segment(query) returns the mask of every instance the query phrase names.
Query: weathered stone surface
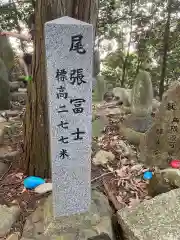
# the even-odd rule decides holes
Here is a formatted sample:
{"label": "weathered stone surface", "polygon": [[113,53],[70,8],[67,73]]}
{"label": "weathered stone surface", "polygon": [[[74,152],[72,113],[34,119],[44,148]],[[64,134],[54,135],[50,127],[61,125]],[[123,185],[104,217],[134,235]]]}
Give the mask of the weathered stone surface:
{"label": "weathered stone surface", "polygon": [[132,91],[131,89],[127,89],[119,87],[115,87],[117,88],[114,88],[112,92],[113,92],[114,96],[120,100],[123,104],[125,106],[130,106],[131,102],[131,91]]}
{"label": "weathered stone surface", "polygon": [[102,150],[100,150],[95,156],[92,161],[94,165],[102,165],[102,166],[108,163],[109,162],[110,162],[114,161],[115,157],[113,153],[111,152],[106,151]]}
{"label": "weathered stone surface", "polygon": [[8,207],[4,205],[0,205],[0,219],[3,221],[0,221],[0,237],[4,237],[10,230],[13,224],[17,219],[20,213],[20,208],[16,206]]}
{"label": "weathered stone surface", "polygon": [[180,127],[180,83],[176,82],[167,92],[165,97],[163,99],[158,112],[157,113],[153,124],[151,128],[147,132],[141,142],[140,147],[140,161],[150,166],[157,166],[161,168],[165,168],[169,166],[169,161],[172,159],[180,159],[180,133],[179,135]]}
{"label": "weathered stone surface", "polygon": [[0,110],[6,110],[10,108],[10,88],[8,75],[8,71],[4,63],[0,57]]}
{"label": "weathered stone surface", "polygon": [[149,73],[149,72],[143,70],[139,70],[139,72],[134,82],[131,99],[131,110],[134,115],[138,117],[144,117],[151,114],[152,110],[153,89],[152,86],[151,77]]}
{"label": "weathered stone surface", "polygon": [[[93,25],[66,16],[45,23],[45,44],[46,48],[48,97],[49,115],[49,127],[51,146],[52,174],[54,209],[54,213],[55,217],[73,214],[87,211],[90,204],[91,183],[90,178],[91,173],[90,169],[91,163],[91,145],[92,133],[91,129],[92,109],[92,87],[93,49]],[[82,45],[82,49],[76,49],[75,44],[80,37]],[[65,80],[62,79],[62,73],[65,69]],[[64,97],[61,96],[65,93]],[[80,34],[82,34],[82,40]]]}
{"label": "weathered stone surface", "polygon": [[52,183],[46,183],[42,184],[38,186],[34,189],[35,192],[39,194],[44,194],[44,193],[52,191]]}
{"label": "weathered stone surface", "polygon": [[108,199],[101,193],[93,189],[92,193],[92,197],[91,206],[88,212],[83,214],[75,215],[67,217],[63,217],[56,221],[53,221],[52,216],[52,202],[51,198],[49,198],[45,208],[46,224],[46,235],[55,236],[60,236],[64,234],[74,234],[74,238],[71,239],[76,239],[76,236],[80,236],[77,239],[87,240],[89,236],[90,237],[99,236],[102,232],[107,233],[111,240],[115,238],[114,237],[111,222],[111,218],[112,214],[111,210],[109,206]]}
{"label": "weathered stone surface", "polygon": [[180,204],[180,189],[176,189],[171,191],[167,193],[161,194],[150,200],[145,201],[134,208],[130,209],[126,208],[118,211],[118,216],[119,222],[124,232],[125,238],[127,240],[170,240],[179,240],[180,232],[179,223],[180,225],[180,210],[179,212]]}
{"label": "weathered stone surface", "polygon": [[[112,211],[109,205],[108,200],[102,193],[92,190],[92,202],[91,207],[87,213],[78,215],[74,215],[67,217],[62,217],[55,221],[53,218],[52,207],[52,196],[49,196],[45,201],[45,203],[41,204],[31,216],[29,216],[25,224],[22,237],[23,240],[38,239],[43,239],[48,239],[79,240],[87,240],[92,237],[97,237],[104,233],[108,236],[110,240],[114,240],[114,236],[111,221]],[[97,238],[91,238],[94,239],[99,239]]]}
{"label": "weathered stone surface", "polygon": [[180,187],[180,171],[179,169],[168,168],[161,170],[157,170],[153,173],[153,177],[150,180],[148,186],[148,192],[150,196],[155,196],[162,193],[167,192],[173,189],[178,188]]}

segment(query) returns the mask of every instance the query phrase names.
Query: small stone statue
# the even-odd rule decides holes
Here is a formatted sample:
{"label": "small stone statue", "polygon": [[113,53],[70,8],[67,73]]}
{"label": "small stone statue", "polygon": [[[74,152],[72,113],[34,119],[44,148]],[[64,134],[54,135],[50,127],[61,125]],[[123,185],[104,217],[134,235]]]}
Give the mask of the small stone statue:
{"label": "small stone statue", "polygon": [[142,69],[138,74],[135,80],[131,95],[131,113],[132,113],[125,121],[125,126],[131,128],[136,131],[144,133],[145,132],[151,127],[153,119],[151,115],[152,113],[153,94],[153,90],[152,85],[150,74],[146,71]]}
{"label": "small stone statue", "polygon": [[138,117],[144,117],[151,113],[152,111],[153,90],[150,74],[146,71],[144,70],[140,70],[135,80],[134,85],[132,90],[131,103],[131,110],[134,115]]}

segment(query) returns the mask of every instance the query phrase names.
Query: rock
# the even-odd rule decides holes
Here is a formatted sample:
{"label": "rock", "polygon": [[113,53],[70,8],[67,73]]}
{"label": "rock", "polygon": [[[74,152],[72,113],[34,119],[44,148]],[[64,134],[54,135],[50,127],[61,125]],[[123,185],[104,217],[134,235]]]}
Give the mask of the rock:
{"label": "rock", "polygon": [[113,92],[114,96],[120,100],[118,101],[121,101],[122,102],[124,106],[130,106],[131,102],[131,89],[127,89],[119,87],[115,87],[117,88],[114,88],[112,92]]}
{"label": "rock", "polygon": [[109,102],[113,100],[114,96],[114,94],[110,91],[109,91],[105,93],[103,97],[103,99],[107,102]]}
{"label": "rock", "polygon": [[11,100],[14,101],[21,102],[25,102],[27,97],[27,93],[23,92],[13,92],[11,95]]}
{"label": "rock", "polygon": [[159,109],[161,103],[156,99],[153,99],[152,102],[152,111],[155,112]]}
{"label": "rock", "polygon": [[171,182],[167,181],[165,177],[163,177],[163,176],[160,172],[160,171],[154,173],[152,178],[149,181],[149,183],[147,187],[148,189],[148,195],[154,197],[160,194],[168,192],[173,189],[173,188],[170,183]]}
{"label": "rock", "polygon": [[176,188],[180,188],[180,170],[178,169],[167,168],[167,169],[156,171],[153,175],[152,179],[150,179],[148,186],[148,191],[149,195],[153,197],[159,194],[164,193]]}
{"label": "rock", "polygon": [[45,183],[40,185],[34,189],[35,192],[40,194],[44,194],[44,193],[52,191],[52,183]]}
{"label": "rock", "polygon": [[172,87],[167,91],[166,96],[162,101],[159,110],[156,115],[152,126],[146,133],[140,144],[140,161],[149,166],[156,166],[160,168],[167,168],[169,165],[169,161],[173,159],[180,159],[180,132],[179,134],[180,128],[180,84],[178,81],[175,85],[174,83]]}
{"label": "rock", "polygon": [[8,165],[2,162],[0,162],[0,176],[4,174],[7,170],[8,169]]}
{"label": "rock", "polygon": [[11,82],[10,83],[10,90],[11,92],[18,91],[18,88],[22,87],[21,86],[21,82],[15,81]]}
{"label": "rock", "polygon": [[114,161],[115,157],[115,156],[112,152],[108,152],[103,150],[100,150],[95,156],[92,161],[94,165],[102,165],[102,166],[108,163],[109,162],[110,162]]}
{"label": "rock", "polygon": [[0,110],[6,110],[10,108],[10,87],[9,82],[8,71],[4,63],[0,57]]}
{"label": "rock", "polygon": [[147,200],[141,203],[137,206],[133,208],[125,208],[119,211],[118,212],[118,217],[119,223],[123,231],[125,239],[128,240],[168,240],[172,239],[174,240],[178,240],[180,235],[180,230],[179,226],[180,222],[180,210],[179,212],[180,204],[180,189],[177,189],[161,194],[150,200]]}
{"label": "rock", "polygon": [[152,112],[152,107],[153,91],[150,73],[144,70],[139,70],[139,72],[134,82],[133,88],[132,90],[131,109],[132,113],[137,117],[146,117],[146,116],[151,114]]}
{"label": "rock", "polygon": [[27,89],[25,88],[20,88],[19,87],[18,92],[26,93],[27,91]]}
{"label": "rock", "polygon": [[78,232],[78,239],[88,240],[88,238],[98,236],[103,233],[107,234],[111,240],[115,239],[114,234],[112,228],[112,224],[111,220],[112,214],[111,208],[109,206],[108,200],[105,195],[93,189],[92,194],[92,199],[91,206],[88,212],[81,214],[77,214],[73,216],[63,217],[56,221],[52,224],[53,219],[52,218],[52,200],[51,196],[46,203],[45,212],[45,216],[47,216],[46,223],[46,228],[45,235],[50,236],[63,236],[65,240],[69,239],[64,235],[72,233],[73,234],[71,239],[75,239],[75,236]]}
{"label": "rock", "polygon": [[20,239],[20,235],[22,234],[19,233],[14,233],[12,234],[5,239],[8,240],[19,240]]}
{"label": "rock", "polygon": [[166,168],[168,169],[161,170],[160,172],[162,176],[165,180],[167,182],[173,187],[179,187],[180,189],[180,170],[178,169]]}
{"label": "rock", "polygon": [[0,205],[0,214],[1,220],[3,220],[4,221],[0,221],[0,237],[4,237],[10,230],[12,226],[16,221],[19,216],[20,212],[20,208],[16,206],[8,207],[4,205]]}
{"label": "rock", "polygon": [[53,215],[52,206],[53,206],[52,199],[52,194],[46,200],[41,202],[39,206],[32,215],[30,215],[26,221],[23,232],[22,237],[23,240],[38,239],[43,239],[41,240],[50,239],[58,239],[69,240],[80,239],[85,240],[92,239],[102,239],[101,237],[105,236],[104,240],[107,239],[111,240],[115,240],[111,220],[112,215],[112,211],[109,205],[108,200],[105,195],[95,190],[92,190],[92,203],[89,212],[82,214],[73,215],[68,217],[62,217],[56,220],[53,219]]}

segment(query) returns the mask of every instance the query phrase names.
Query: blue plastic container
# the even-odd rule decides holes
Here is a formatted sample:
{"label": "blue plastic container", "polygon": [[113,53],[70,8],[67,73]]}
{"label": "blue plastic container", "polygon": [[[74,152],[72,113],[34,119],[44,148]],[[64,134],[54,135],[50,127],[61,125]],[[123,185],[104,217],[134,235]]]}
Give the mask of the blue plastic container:
{"label": "blue plastic container", "polygon": [[150,180],[151,179],[153,175],[152,172],[148,171],[147,171],[145,172],[144,172],[143,176],[144,180]]}
{"label": "blue plastic container", "polygon": [[33,189],[40,185],[45,183],[45,180],[39,177],[31,176],[30,176],[25,179],[24,180],[24,187],[27,189]]}

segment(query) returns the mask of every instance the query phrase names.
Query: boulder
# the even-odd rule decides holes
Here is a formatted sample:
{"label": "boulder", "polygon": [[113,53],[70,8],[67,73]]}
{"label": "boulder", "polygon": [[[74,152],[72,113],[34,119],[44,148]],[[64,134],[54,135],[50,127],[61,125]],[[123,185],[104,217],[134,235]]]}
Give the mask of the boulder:
{"label": "boulder", "polygon": [[100,165],[104,166],[106,164],[110,162],[113,162],[115,158],[115,155],[111,152],[106,151],[102,150],[100,150],[95,156],[92,161],[94,165]]}
{"label": "boulder", "polygon": [[0,57],[0,110],[6,110],[10,108],[10,88],[8,76],[8,72],[6,67],[2,59]]}
{"label": "boulder", "polygon": [[156,166],[163,169],[169,167],[169,162],[173,159],[180,159],[180,112],[180,83],[176,81],[176,84],[173,84],[171,88],[167,92],[161,103],[159,110],[156,115],[152,126],[145,134],[140,144],[140,161],[149,166]]}
{"label": "boulder", "polygon": [[154,197],[158,195],[169,191],[176,188],[180,187],[180,170],[178,169],[166,168],[168,169],[160,170],[156,170],[153,175],[153,177],[149,180],[148,189],[148,195]]}
{"label": "boulder", "polygon": [[131,89],[127,89],[119,87],[115,87],[117,88],[114,88],[112,92],[113,92],[114,96],[120,100],[118,101],[121,101],[122,102],[124,106],[130,106],[131,102]]}
{"label": "boulder", "polygon": [[151,77],[148,71],[140,70],[134,82],[133,89],[132,87],[131,106],[131,110],[134,115],[138,117],[144,117],[151,114],[152,110],[153,89],[152,86]]}
{"label": "boulder", "polygon": [[19,216],[20,212],[20,208],[16,206],[8,207],[4,205],[0,205],[0,220],[1,218],[0,225],[0,238],[5,236],[10,230],[12,226],[16,221]]}
{"label": "boulder", "polygon": [[180,204],[180,189],[177,189],[161,194],[150,200],[146,200],[133,208],[125,208],[118,211],[118,219],[124,234],[124,239],[129,240],[179,240],[180,232],[179,223],[180,225],[180,210],[179,212]]}

